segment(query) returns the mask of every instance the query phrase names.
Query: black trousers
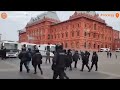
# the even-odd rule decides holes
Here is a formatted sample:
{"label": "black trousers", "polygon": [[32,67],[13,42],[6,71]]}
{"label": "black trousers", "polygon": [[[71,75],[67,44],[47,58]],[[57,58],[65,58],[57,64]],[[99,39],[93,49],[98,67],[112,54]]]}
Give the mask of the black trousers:
{"label": "black trousers", "polygon": [[93,62],[91,66],[91,71],[93,67],[95,64],[96,70],[97,72],[98,68],[98,65],[96,61],[95,63]]}
{"label": "black trousers", "polygon": [[25,67],[26,69],[28,73],[29,69],[27,65],[27,61],[20,61],[20,73],[22,70],[23,63]]}
{"label": "black trousers", "polygon": [[[65,79],[69,79],[65,72],[64,73],[64,69],[60,69],[58,70],[54,70],[53,75],[53,79],[57,79],[58,75],[60,79],[64,79],[67,78]],[[64,77],[65,77],[65,78],[64,78]]]}
{"label": "black trousers", "polygon": [[77,68],[77,61],[75,61],[74,68]]}
{"label": "black trousers", "polygon": [[81,71],[83,71],[85,64],[88,69],[89,71],[90,69],[88,65],[88,63],[84,63],[83,62]]}
{"label": "black trousers", "polygon": [[41,64],[35,64],[33,65],[34,69],[34,72],[36,75],[37,71],[37,65],[40,71],[42,75],[43,73],[42,69],[40,65]]}

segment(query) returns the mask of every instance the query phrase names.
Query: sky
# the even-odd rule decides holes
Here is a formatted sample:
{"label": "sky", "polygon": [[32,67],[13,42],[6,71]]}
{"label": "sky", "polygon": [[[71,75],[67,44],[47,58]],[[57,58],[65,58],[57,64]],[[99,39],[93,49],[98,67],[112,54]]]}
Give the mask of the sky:
{"label": "sky", "polygon": [[[31,18],[32,17],[34,17],[43,13],[47,11],[0,11],[0,16],[1,14],[1,13],[5,13],[3,12],[7,13],[7,16],[9,16],[5,19],[3,19],[0,17],[0,34],[2,34],[2,40],[7,40],[18,41],[18,30],[20,30],[24,28]],[[116,12],[119,13],[119,17],[118,18],[109,16],[100,16],[101,18],[105,20],[105,21],[108,25],[114,27],[112,28],[120,31],[120,11],[96,11],[96,13],[100,15],[103,14],[115,14]],[[75,11],[56,11],[57,14],[60,20],[63,21],[69,19],[70,16],[74,14]]]}

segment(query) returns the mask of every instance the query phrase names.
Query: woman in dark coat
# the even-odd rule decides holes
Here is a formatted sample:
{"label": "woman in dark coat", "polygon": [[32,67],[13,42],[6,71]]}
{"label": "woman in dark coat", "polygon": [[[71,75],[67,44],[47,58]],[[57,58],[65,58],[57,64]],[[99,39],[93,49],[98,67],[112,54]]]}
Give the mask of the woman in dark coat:
{"label": "woman in dark coat", "polygon": [[39,51],[40,50],[36,50],[36,53],[33,55],[32,60],[32,64],[34,68],[34,74],[38,73],[36,72],[37,70],[37,65],[39,69],[40,69],[41,73],[42,76],[43,72],[40,65],[42,64],[42,56]]}

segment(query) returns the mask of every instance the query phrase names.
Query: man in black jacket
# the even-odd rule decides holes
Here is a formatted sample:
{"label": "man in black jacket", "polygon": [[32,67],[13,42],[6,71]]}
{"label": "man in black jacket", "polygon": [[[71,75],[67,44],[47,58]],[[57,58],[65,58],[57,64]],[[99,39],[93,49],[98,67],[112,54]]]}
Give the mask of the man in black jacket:
{"label": "man in black jacket", "polygon": [[31,48],[28,48],[27,55],[28,53],[27,57],[28,55],[27,60],[27,65],[29,69],[29,64],[32,58],[32,53]]}
{"label": "man in black jacket", "polygon": [[83,52],[82,59],[82,67],[81,71],[83,71],[84,67],[85,64],[86,66],[87,67],[89,71],[87,72],[90,72],[90,69],[88,65],[88,58],[89,60],[88,56],[89,57],[87,52],[85,52],[84,54]]}
{"label": "man in black jacket", "polygon": [[67,53],[68,62],[69,66],[70,69],[68,70],[72,70],[72,65],[73,59],[72,54],[70,48]]}
{"label": "man in black jacket", "polygon": [[20,72],[22,72],[22,67],[23,63],[26,69],[27,69],[27,73],[29,73],[29,69],[27,65],[27,56],[28,58],[27,54],[28,56],[26,49],[24,48],[22,48],[22,50],[18,56],[21,61],[20,62]]}
{"label": "man in black jacket", "polygon": [[36,50],[36,53],[33,55],[32,60],[32,64],[34,68],[34,74],[38,73],[37,72],[37,65],[41,73],[42,76],[43,72],[41,68],[42,60],[42,56],[40,52],[38,51],[40,50]]}
{"label": "man in black jacket", "polygon": [[94,64],[96,68],[95,72],[96,70],[97,72],[98,67],[98,63],[97,65],[98,61],[98,56],[96,52],[93,52],[93,54],[91,62],[92,62],[91,69],[92,70]]}
{"label": "man in black jacket", "polygon": [[62,46],[58,46],[57,49],[57,50],[53,59],[52,69],[53,71],[53,79],[55,79],[59,76],[60,79],[64,79],[65,76],[68,80],[69,79],[64,71],[66,62],[66,56],[65,51],[64,51]]}
{"label": "man in black jacket", "polygon": [[77,61],[80,60],[79,54],[78,51],[75,51],[74,55],[73,56],[73,60],[75,63],[74,68],[77,68]]}

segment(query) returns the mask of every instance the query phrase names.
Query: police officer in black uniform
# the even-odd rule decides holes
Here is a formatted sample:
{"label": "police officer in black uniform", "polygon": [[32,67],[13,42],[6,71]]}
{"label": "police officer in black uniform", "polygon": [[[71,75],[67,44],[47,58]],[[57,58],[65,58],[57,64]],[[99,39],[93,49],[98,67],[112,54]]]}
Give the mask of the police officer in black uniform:
{"label": "police officer in black uniform", "polygon": [[86,66],[87,67],[89,71],[87,72],[90,72],[90,69],[88,65],[89,58],[87,57],[89,57],[87,52],[83,53],[82,54],[82,69],[79,71],[83,71],[84,67],[85,64]]}
{"label": "police officer in black uniform", "polygon": [[93,65],[95,65],[96,69],[95,71],[97,71],[98,67],[98,56],[96,52],[93,52],[92,58],[91,63],[92,61],[91,69],[92,71]]}
{"label": "police officer in black uniform", "polygon": [[75,51],[74,55],[73,56],[73,61],[75,62],[74,67],[75,68],[77,68],[77,61],[80,60],[79,54],[78,51]]}
{"label": "police officer in black uniform", "polygon": [[30,69],[28,68],[27,61],[27,56],[28,58],[27,54],[28,56],[26,49],[24,48],[22,48],[22,50],[18,56],[21,61],[20,62],[20,72],[22,72],[22,67],[23,63],[26,69],[27,69],[27,73],[29,73]]}
{"label": "police officer in black uniform", "polygon": [[53,59],[52,69],[53,71],[53,79],[57,79],[58,75],[60,79],[65,79],[63,78],[69,79],[64,71],[66,62],[66,55],[64,49],[63,51],[63,46],[61,45],[57,46],[59,45],[56,46],[56,51],[54,56]]}

